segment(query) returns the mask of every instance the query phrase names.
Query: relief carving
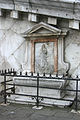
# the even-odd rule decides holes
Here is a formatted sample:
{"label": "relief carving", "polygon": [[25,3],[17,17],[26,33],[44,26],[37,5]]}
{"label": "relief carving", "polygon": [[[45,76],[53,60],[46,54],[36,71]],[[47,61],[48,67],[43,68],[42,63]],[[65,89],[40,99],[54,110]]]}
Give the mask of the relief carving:
{"label": "relief carving", "polygon": [[64,45],[64,38],[67,34],[67,31],[62,31],[59,29],[45,23],[41,22],[42,23],[37,24],[34,26],[29,30],[22,35],[27,39],[30,40],[31,46],[31,50],[28,51],[31,51],[31,54],[27,56],[27,59],[31,57],[31,60],[27,60],[30,61],[29,66],[31,65],[31,71],[29,67],[29,69],[31,72],[48,73],[57,73],[57,72],[62,74],[69,70],[69,63],[65,62],[64,56],[65,58]]}
{"label": "relief carving", "polygon": [[[35,72],[44,73],[53,73],[54,71],[54,64],[53,59],[54,61],[53,51],[54,53],[53,48],[53,43],[49,42],[45,42],[47,43],[39,43],[37,44],[41,47],[36,46],[38,45],[34,46],[37,47],[36,51],[34,52],[36,52],[35,57]],[[37,48],[38,50],[39,48],[38,53],[37,52]]]}

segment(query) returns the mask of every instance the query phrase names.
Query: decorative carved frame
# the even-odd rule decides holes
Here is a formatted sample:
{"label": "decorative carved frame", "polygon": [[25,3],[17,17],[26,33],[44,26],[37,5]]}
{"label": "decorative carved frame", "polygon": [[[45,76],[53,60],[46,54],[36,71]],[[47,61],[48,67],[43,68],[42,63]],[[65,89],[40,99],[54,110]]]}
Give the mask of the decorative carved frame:
{"label": "decorative carved frame", "polygon": [[57,38],[45,38],[47,39],[43,38],[45,39],[39,39],[31,40],[31,72],[35,72],[35,43],[39,43],[48,42],[54,42],[54,72],[56,72],[57,74],[58,70],[58,42]]}
{"label": "decorative carved frame", "polygon": [[[65,63],[64,56],[64,38],[67,34],[67,31],[64,31],[54,27],[48,24],[42,22],[40,23],[39,23],[35,25],[30,29],[29,30],[24,32],[22,35],[22,36],[28,40],[28,42],[29,40],[31,44],[30,48],[31,46],[31,51],[30,58],[31,56],[30,61],[32,61],[28,64],[32,67],[27,68],[26,70],[31,72],[35,72],[35,43],[44,42],[54,42],[54,50],[55,48],[54,53],[54,72],[56,73],[58,72],[63,74],[64,72],[65,74],[65,71],[69,70],[70,66],[70,64],[66,62]],[[44,28],[44,29],[49,31],[49,33],[41,32],[42,33],[36,32],[40,29],[43,28]],[[25,64],[27,60],[26,59],[28,59],[28,56],[27,56],[25,60],[26,60],[25,62]],[[26,54],[28,50],[26,50],[26,53],[24,54]],[[41,39],[38,39],[39,38]]]}

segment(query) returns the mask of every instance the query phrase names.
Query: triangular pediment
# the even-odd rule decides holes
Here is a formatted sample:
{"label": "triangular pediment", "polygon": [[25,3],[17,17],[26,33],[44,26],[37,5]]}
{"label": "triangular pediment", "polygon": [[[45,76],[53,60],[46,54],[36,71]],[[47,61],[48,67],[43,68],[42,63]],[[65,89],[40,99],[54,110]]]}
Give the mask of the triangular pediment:
{"label": "triangular pediment", "polygon": [[53,34],[58,35],[61,33],[61,30],[57,28],[43,22],[39,22],[41,23],[35,25],[30,29],[24,33],[23,34],[24,37],[31,36],[35,35],[33,36],[40,35],[45,35],[43,36],[52,34],[55,35]]}

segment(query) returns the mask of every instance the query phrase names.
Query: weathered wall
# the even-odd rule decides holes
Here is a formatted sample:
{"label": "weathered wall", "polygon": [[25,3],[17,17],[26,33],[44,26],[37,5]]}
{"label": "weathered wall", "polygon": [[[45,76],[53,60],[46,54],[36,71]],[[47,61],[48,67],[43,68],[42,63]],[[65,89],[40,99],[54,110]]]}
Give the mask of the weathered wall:
{"label": "weathered wall", "polygon": [[[9,18],[7,13],[7,15],[4,19],[4,17],[0,17],[0,69],[11,68],[11,67],[16,69],[17,70],[22,70],[23,65],[25,62],[25,57],[26,45],[26,41],[21,35],[21,33],[25,32],[27,30],[32,27],[32,26],[36,24],[37,23],[29,22],[27,19],[27,15],[25,14],[23,15],[23,19],[20,20],[16,19],[18,20],[14,19],[16,20],[10,18],[10,16]],[[64,19],[58,19],[58,23],[57,27],[61,29],[65,29],[69,30],[68,34],[65,39],[65,61],[70,63],[70,74],[74,74],[73,75],[77,74],[79,75],[80,73],[80,69],[79,71],[80,65],[80,39],[79,41],[80,37],[80,32],[76,30],[69,29],[68,26],[68,21]]]}
{"label": "weathered wall", "polygon": [[79,71],[80,67],[80,31],[78,30],[70,29],[68,28],[68,24],[69,24],[67,20],[65,19],[61,20],[63,19],[59,19],[58,22],[58,27],[62,29],[67,29],[68,30],[68,34],[65,38],[65,47],[64,45],[65,51],[65,61],[70,63],[70,68],[69,73],[73,75],[80,75],[80,69]]}
{"label": "weathered wall", "polygon": [[15,10],[14,9],[17,11],[29,12],[32,13],[46,15],[51,16],[64,18],[71,19],[80,20],[80,13],[79,15],[80,11],[80,1],[78,0],[43,0],[45,1],[41,0],[42,1],[38,0],[0,0],[0,8],[5,9]]}
{"label": "weathered wall", "polygon": [[22,63],[24,63],[25,57],[25,51],[26,47],[25,47],[26,45],[25,40],[20,34],[24,32],[28,29],[33,25],[35,24],[33,23],[31,23],[27,21],[27,17],[28,16],[24,15],[23,20],[14,20],[9,17],[8,18],[8,14],[6,18],[2,17],[0,17],[0,69],[11,68],[11,67],[16,69],[17,70],[22,69]]}
{"label": "weathered wall", "polygon": [[66,49],[65,50],[65,57],[66,61],[69,61],[70,63],[70,73],[80,75],[80,69],[79,71],[80,67],[80,32],[78,31],[73,30],[69,31],[68,37],[67,35],[65,42],[66,40],[65,45]]}
{"label": "weathered wall", "polygon": [[[30,56],[31,52],[31,46],[29,41],[26,42],[26,39],[23,38],[21,34],[22,33],[23,33],[36,24],[38,23],[30,22],[28,20],[28,16],[24,13],[22,18],[20,19],[12,19],[10,18],[8,12],[7,15],[4,17],[0,17],[0,69],[15,68],[16,71],[23,70],[21,71],[28,69],[29,72],[30,70],[31,64],[30,66],[31,61],[29,60],[31,60]],[[73,75],[72,76],[80,75],[80,32],[79,30],[75,30],[69,29],[69,21],[66,19],[60,19],[58,18],[57,26],[54,26],[61,29],[67,29],[68,31],[67,37],[66,35],[64,42],[65,41],[64,51],[65,57],[65,62],[69,62],[70,64],[70,68],[69,73]],[[76,85],[75,82],[71,82],[70,85],[73,89]],[[0,92],[2,88],[3,90],[3,86],[0,85]],[[28,59],[24,59],[27,58],[24,56],[28,56]],[[2,79],[0,76],[0,83]],[[79,90],[80,88],[80,82],[79,84]],[[28,46],[26,50],[26,45]],[[45,18],[44,21],[46,21]],[[59,53],[60,55],[60,50]],[[21,88],[20,91],[22,90]]]}
{"label": "weathered wall", "polygon": [[[68,30],[68,34],[65,38],[65,44],[64,49],[65,47],[65,53],[64,51],[65,55],[65,58],[64,58],[66,62],[69,62],[70,64],[70,68],[69,73],[73,76],[71,77],[76,77],[78,75],[80,78],[80,31],[78,30],[70,29],[68,28],[68,24],[69,24],[67,20],[63,19],[64,20],[60,19],[58,21],[58,27],[59,27],[63,29],[67,29]],[[73,89],[76,88],[76,85],[74,81],[72,81],[71,80],[70,85]],[[79,90],[80,88],[80,81],[79,83]]]}

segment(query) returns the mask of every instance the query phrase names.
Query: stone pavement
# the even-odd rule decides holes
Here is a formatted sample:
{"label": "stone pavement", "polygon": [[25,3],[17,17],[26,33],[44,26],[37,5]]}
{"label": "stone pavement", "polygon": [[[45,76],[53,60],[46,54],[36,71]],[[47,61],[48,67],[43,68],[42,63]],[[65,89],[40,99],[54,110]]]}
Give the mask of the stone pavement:
{"label": "stone pavement", "polygon": [[2,105],[0,105],[0,120],[80,120],[80,114],[78,113],[71,113],[71,109],[70,108],[66,108],[50,107],[42,107],[44,108],[40,110],[32,109],[32,105],[28,105],[14,104],[10,104],[6,106]]}

